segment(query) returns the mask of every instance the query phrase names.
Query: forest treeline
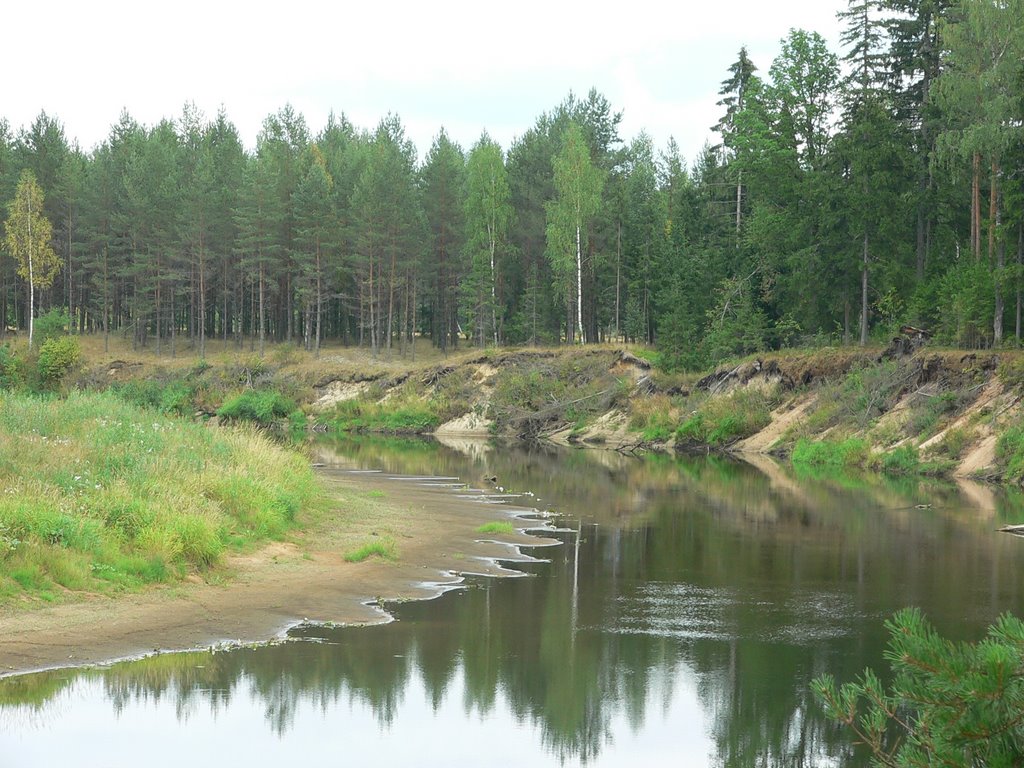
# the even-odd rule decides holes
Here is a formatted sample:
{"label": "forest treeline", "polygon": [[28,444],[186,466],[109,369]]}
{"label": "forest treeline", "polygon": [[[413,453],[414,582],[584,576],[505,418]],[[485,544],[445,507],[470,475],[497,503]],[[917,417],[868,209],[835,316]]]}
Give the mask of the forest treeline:
{"label": "forest treeline", "polygon": [[[117,333],[168,355],[186,343],[203,352],[210,339],[262,348],[268,339],[295,341],[316,352],[327,339],[403,354],[416,334],[447,350],[457,344],[593,342],[618,338],[656,343],[677,366],[700,367],[729,355],[796,344],[862,341],[907,321],[931,329],[944,342],[967,346],[1000,345],[1021,337],[1024,242],[1024,0],[849,0],[840,52],[831,52],[820,34],[793,29],[766,71],[758,68],[743,48],[723,78],[716,140],[688,164],[674,141],[658,150],[649,136],[620,137],[621,114],[595,89],[584,98],[571,94],[503,149],[485,133],[468,149],[440,131],[422,160],[395,114],[367,131],[336,115],[316,134],[290,105],[267,117],[251,152],[224,111],[210,120],[188,105],[179,118],[145,127],[124,112],[101,144],[85,152],[66,136],[60,119],[44,113],[18,132],[0,120],[0,192],[8,233],[0,264],[0,311],[9,327],[27,327],[30,308],[63,307],[77,332]],[[41,193],[57,270],[42,282],[30,272],[11,236],[33,177]]]}

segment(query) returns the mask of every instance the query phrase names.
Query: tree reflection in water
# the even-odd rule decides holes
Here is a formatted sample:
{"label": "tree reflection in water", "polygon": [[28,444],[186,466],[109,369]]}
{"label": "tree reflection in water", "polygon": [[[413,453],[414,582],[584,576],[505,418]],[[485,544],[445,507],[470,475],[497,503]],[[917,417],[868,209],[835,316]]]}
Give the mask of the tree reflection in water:
{"label": "tree reflection in water", "polygon": [[[499,475],[506,486],[533,492],[554,510],[586,512],[568,523],[564,546],[542,551],[552,562],[523,566],[538,578],[469,581],[468,588],[433,601],[395,606],[399,622],[368,628],[304,627],[292,632],[296,642],[227,652],[170,655],[78,673],[54,672],[0,681],[6,739],[17,721],[13,713],[44,713],[73,685],[99,682],[117,714],[151,700],[172,702],[178,719],[219,717],[240,697],[258,701],[268,727],[284,739],[305,711],[340,719],[351,706],[367,707],[383,730],[394,728],[411,686],[425,690],[428,713],[460,709],[467,727],[506,708],[514,723],[530,723],[554,761],[599,763],[634,734],[641,742],[652,720],[695,716],[700,722],[678,722],[678,741],[666,745],[666,758],[708,745],[685,734],[703,731],[714,752],[705,761],[726,766],[800,766],[867,763],[823,717],[810,692],[810,680],[826,671],[848,680],[868,665],[880,668],[885,639],[881,621],[904,604],[920,605],[946,634],[972,638],[1003,610],[1021,612],[1022,551],[1017,541],[991,534],[997,520],[1019,516],[1019,500],[1000,496],[995,511],[980,513],[955,487],[864,478],[774,475],[722,460],[630,460],[579,453],[493,451],[471,460],[437,449],[417,448],[405,462],[393,447],[363,442],[354,451],[359,462],[414,474]],[[926,500],[933,509],[913,508]]]}

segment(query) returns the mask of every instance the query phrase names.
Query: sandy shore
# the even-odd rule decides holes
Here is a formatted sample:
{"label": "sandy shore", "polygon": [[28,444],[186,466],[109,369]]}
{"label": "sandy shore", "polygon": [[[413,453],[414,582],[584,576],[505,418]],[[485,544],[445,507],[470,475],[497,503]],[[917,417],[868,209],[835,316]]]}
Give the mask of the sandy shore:
{"label": "sandy shore", "polygon": [[[256,553],[228,558],[224,566],[204,579],[123,596],[87,596],[75,602],[26,610],[15,607],[0,610],[0,677],[47,668],[99,663],[161,651],[194,649],[232,642],[261,642],[279,637],[291,626],[304,620],[343,623],[377,623],[389,618],[373,601],[430,597],[438,592],[438,585],[458,582],[461,573],[511,574],[492,560],[522,558],[515,545],[553,543],[524,533],[494,537],[476,532],[483,522],[506,519],[525,510],[460,498],[442,483],[395,477],[379,473],[355,473],[331,465],[320,471],[333,500],[328,510],[306,516],[303,532],[287,542],[271,544]],[[343,555],[380,536],[394,540],[399,555],[395,561],[372,559],[359,563],[346,563]]]}

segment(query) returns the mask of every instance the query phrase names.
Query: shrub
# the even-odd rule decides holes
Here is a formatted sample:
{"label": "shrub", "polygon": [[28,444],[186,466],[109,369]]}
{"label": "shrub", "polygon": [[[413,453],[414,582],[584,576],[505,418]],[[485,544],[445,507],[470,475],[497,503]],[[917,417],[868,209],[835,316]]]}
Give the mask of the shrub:
{"label": "shrub", "polygon": [[22,367],[19,359],[7,344],[0,346],[0,389],[12,389],[18,385],[21,381],[22,375]]}
{"label": "shrub", "polygon": [[74,338],[67,336],[48,338],[41,346],[37,363],[37,368],[41,385],[45,388],[53,388],[59,385],[65,375],[73,369],[79,362],[81,354],[78,342]]}
{"label": "shrub", "polygon": [[40,348],[49,340],[58,338],[66,334],[71,322],[70,317],[64,309],[54,308],[38,316],[33,323],[33,340]]}

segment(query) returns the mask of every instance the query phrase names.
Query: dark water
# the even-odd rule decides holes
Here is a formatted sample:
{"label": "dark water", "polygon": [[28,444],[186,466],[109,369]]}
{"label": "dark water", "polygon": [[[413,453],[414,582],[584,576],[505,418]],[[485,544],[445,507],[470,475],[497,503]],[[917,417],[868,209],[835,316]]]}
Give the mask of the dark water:
{"label": "dark water", "polygon": [[563,546],[535,551],[551,562],[526,565],[533,578],[475,581],[434,601],[395,606],[396,623],[370,628],[303,628],[293,633],[297,642],[226,652],[170,655],[98,669],[54,672],[0,680],[0,766],[406,765],[860,765],[845,736],[823,720],[808,687],[824,671],[847,680],[868,666],[884,669],[885,619],[904,605],[920,605],[942,632],[959,639],[977,638],[1002,611],[1024,613],[1024,541],[993,532],[1001,523],[1024,521],[1019,497],[920,482],[841,477],[804,477],[713,459],[627,459],[612,453],[467,447],[458,450],[411,442],[370,441],[333,446],[335,451],[364,466],[411,474],[455,475],[476,483],[495,474],[504,489],[534,492],[538,508],[561,513]]}

